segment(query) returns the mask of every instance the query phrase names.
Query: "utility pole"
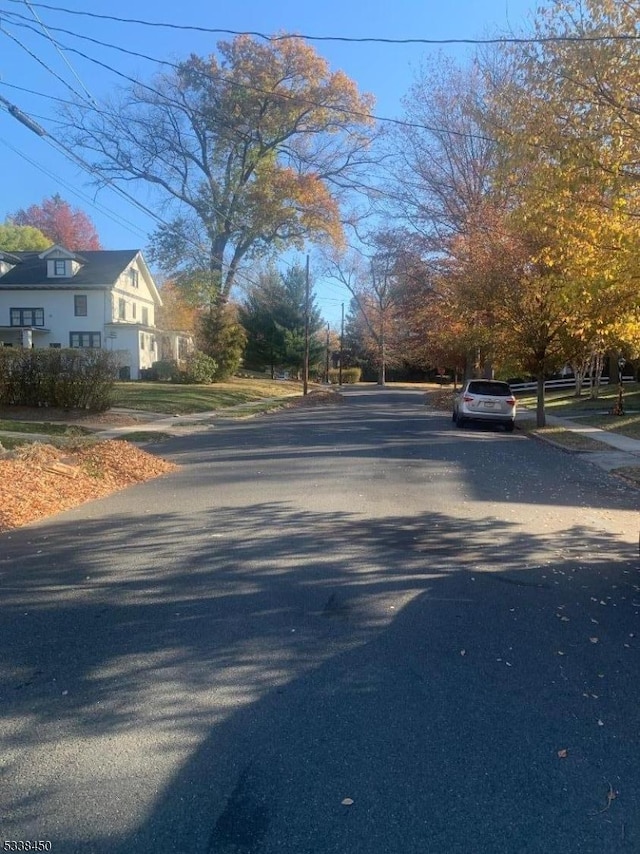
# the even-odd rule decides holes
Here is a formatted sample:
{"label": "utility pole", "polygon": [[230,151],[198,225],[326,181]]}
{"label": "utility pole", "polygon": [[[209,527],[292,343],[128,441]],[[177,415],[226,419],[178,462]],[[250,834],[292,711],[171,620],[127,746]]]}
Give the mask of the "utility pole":
{"label": "utility pole", "polygon": [[303,376],[303,395],[308,395],[309,366],[309,311],[310,293],[309,270],[309,255],[306,255],[306,262],[305,298],[304,333],[304,353]]}
{"label": "utility pole", "polygon": [[343,356],[344,330],[344,303],[342,303],[341,308],[341,329],[340,342],[339,365],[339,386],[342,387],[342,378]]}
{"label": "utility pole", "polygon": [[326,330],[326,356],[325,381],[328,385],[329,383],[330,355],[329,350],[330,339],[329,336],[330,330],[330,326],[327,321]]}

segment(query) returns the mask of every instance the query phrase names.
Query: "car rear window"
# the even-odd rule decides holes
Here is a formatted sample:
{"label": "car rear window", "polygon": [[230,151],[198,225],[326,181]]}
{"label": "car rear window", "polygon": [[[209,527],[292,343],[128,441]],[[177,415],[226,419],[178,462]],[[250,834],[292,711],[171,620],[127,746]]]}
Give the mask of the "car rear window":
{"label": "car rear window", "polygon": [[474,381],[469,384],[468,391],[473,394],[492,396],[501,396],[506,397],[511,395],[510,387],[506,383],[484,380],[486,381]]}

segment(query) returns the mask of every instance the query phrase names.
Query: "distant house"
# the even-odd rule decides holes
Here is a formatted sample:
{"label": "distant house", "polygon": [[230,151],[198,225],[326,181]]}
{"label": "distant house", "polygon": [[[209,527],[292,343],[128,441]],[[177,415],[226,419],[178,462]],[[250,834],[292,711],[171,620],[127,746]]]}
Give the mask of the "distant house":
{"label": "distant house", "polygon": [[73,252],[55,244],[44,251],[0,251],[0,346],[108,349],[116,353],[122,378],[139,379],[140,371],[150,367],[159,357],[158,335],[162,335],[163,358],[182,358],[190,343],[188,335],[157,330],[155,326],[155,310],[162,305],[162,300],[140,250],[109,250]]}

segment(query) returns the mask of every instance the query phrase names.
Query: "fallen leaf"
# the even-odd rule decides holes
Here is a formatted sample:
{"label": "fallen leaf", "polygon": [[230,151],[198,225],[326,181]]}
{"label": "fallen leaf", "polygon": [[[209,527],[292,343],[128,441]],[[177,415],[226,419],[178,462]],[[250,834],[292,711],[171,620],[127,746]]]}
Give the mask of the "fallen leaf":
{"label": "fallen leaf", "polygon": [[590,637],[589,639],[591,643],[596,644],[600,641],[599,640],[598,637]]}
{"label": "fallen leaf", "polygon": [[77,506],[85,501],[103,497],[116,491],[177,469],[175,465],[150,454],[125,441],[108,440],[80,447],[74,452],[74,461],[77,465],[77,475],[72,478],[61,477],[50,469],[62,460],[68,460],[67,452],[54,446],[36,443],[19,448],[17,458],[9,460],[0,459],[0,531],[9,530]]}
{"label": "fallen leaf", "polygon": [[559,749],[557,752],[558,757],[562,759],[567,758],[568,754],[568,749],[564,748],[563,749]]}
{"label": "fallen leaf", "polygon": [[460,652],[461,657],[466,655],[466,651],[467,650],[463,649]]}
{"label": "fallen leaf", "polygon": [[353,799],[346,797],[348,798],[344,798],[341,802],[342,805],[350,806],[354,803]]}
{"label": "fallen leaf", "polygon": [[598,719],[597,724],[602,727],[603,725],[604,727],[604,722],[600,719]]}

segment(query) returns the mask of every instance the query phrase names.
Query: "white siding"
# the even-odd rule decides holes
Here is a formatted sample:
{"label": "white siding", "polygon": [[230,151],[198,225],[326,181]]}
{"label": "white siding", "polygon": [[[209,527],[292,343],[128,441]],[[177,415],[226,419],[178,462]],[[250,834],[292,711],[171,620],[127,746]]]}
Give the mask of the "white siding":
{"label": "white siding", "polygon": [[[62,290],[58,291],[26,290],[0,291],[0,326],[10,326],[10,308],[44,308],[44,326],[49,332],[37,333],[34,337],[34,346],[47,346],[51,343],[58,343],[63,347],[69,347],[69,337],[71,332],[101,332],[104,338],[105,313],[104,308],[104,291],[91,290]],[[87,295],[87,316],[78,316],[74,315],[74,294]],[[13,340],[15,330],[0,330],[0,341]]]}
{"label": "white siding", "polygon": [[[70,282],[59,277],[52,277],[44,287],[9,290],[0,290],[0,328],[0,346],[6,343],[16,347],[24,346],[28,336],[24,336],[20,327],[11,327],[11,309],[43,309],[45,326],[33,332],[31,339],[34,347],[48,347],[53,344],[66,348],[70,346],[71,333],[99,333],[101,347],[118,353],[120,364],[130,367],[131,379],[138,379],[140,368],[149,368],[158,358],[158,346],[154,333],[139,328],[143,322],[143,313],[147,314],[147,326],[155,326],[155,304],[159,297],[141,255],[119,276],[115,285],[108,284],[102,288],[86,289],[70,287]],[[75,295],[86,296],[87,315],[75,316]],[[47,258],[47,266],[56,260],[68,258],[64,251],[55,249]],[[125,317],[122,322],[119,317],[120,299],[125,301]],[[130,270],[136,270],[137,278],[131,277]]]}

